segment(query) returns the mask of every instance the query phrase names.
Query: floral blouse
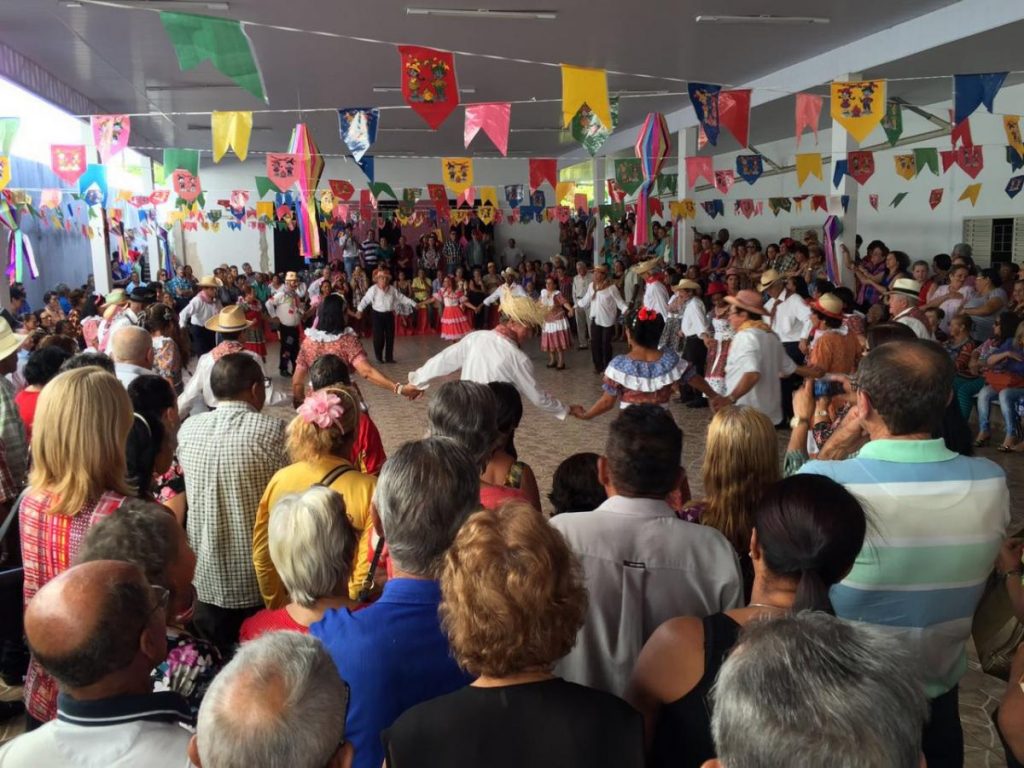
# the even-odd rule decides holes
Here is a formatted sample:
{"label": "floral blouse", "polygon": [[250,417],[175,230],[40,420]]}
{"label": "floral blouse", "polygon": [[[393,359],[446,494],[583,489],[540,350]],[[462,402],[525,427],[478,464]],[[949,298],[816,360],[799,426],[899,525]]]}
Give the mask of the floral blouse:
{"label": "floral blouse", "polygon": [[183,391],[182,368],[181,354],[176,343],[169,337],[161,336],[153,338],[152,342],[154,351],[153,368],[157,374],[171,381],[175,393],[180,395]]}
{"label": "floral blouse", "polygon": [[649,362],[634,359],[625,354],[614,357],[604,372],[603,391],[607,394],[620,399],[622,408],[637,404],[650,404],[667,405],[671,398],[672,390],[678,381],[687,382],[696,375],[696,370],[686,361],[680,358],[677,353],[668,349],[657,361]]}

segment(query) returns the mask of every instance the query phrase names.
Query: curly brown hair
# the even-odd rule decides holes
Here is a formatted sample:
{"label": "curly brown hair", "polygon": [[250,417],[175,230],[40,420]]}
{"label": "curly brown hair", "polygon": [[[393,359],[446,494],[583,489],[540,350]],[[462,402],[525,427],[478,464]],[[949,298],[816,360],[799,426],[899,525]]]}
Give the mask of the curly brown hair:
{"label": "curly brown hair", "polygon": [[509,500],[496,509],[477,512],[466,521],[446,555],[441,578],[442,600],[439,612],[456,661],[470,674],[501,678],[527,670],[548,670],[572,649],[588,603],[580,566],[563,538],[529,503]]}

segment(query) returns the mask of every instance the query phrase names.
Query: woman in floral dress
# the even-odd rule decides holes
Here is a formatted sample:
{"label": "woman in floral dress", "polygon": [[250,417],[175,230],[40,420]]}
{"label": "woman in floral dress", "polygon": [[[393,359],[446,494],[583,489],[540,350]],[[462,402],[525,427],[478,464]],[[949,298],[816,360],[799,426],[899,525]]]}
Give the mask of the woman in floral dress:
{"label": "woman in floral dress", "polygon": [[565,370],[564,351],[570,348],[572,340],[568,318],[574,309],[557,288],[555,276],[548,276],[545,282],[545,288],[541,290],[539,302],[548,310],[541,336],[541,349],[548,353],[549,361],[547,367]]}
{"label": "woman in floral dress", "polygon": [[723,300],[728,291],[724,283],[714,282],[709,284],[707,293],[712,306],[709,314],[713,333],[703,337],[708,347],[706,375],[705,379],[711,388],[718,394],[726,395],[725,371],[729,347],[735,334],[728,320],[729,305]]}
{"label": "woman in floral dress", "polygon": [[253,321],[249,328],[243,332],[241,340],[245,349],[259,355],[265,364],[267,356],[264,310],[263,305],[255,295],[254,288],[251,283],[246,283],[243,293],[238,302],[243,308],[247,320]]}

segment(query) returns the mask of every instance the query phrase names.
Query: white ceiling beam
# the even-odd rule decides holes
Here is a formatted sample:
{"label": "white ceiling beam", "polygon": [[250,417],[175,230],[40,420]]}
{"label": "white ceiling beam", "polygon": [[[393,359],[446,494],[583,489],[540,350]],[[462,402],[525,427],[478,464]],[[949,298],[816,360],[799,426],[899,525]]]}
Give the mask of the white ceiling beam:
{"label": "white ceiling beam", "polygon": [[[752,89],[751,107],[784,98],[791,94],[763,89],[783,87],[788,91],[802,91],[818,86],[851,71],[865,72],[886,64],[1013,23],[1024,21],[1024,3],[1019,0],[961,0],[942,8],[856,40],[738,86]],[[602,154],[613,154],[633,147],[641,122],[626,128],[620,128],[609,137],[602,148]],[[688,106],[665,115],[672,134],[698,124],[693,108]],[[589,154],[581,147],[560,156],[559,164],[563,166],[589,159]]]}

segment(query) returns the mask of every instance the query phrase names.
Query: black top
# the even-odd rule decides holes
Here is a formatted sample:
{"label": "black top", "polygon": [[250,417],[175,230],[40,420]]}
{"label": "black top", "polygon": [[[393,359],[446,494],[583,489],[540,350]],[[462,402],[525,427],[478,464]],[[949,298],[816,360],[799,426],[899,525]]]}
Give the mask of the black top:
{"label": "black top", "polygon": [[545,768],[644,768],[642,717],[633,708],[614,695],[557,679],[495,688],[467,687],[416,706],[405,712],[382,736],[389,768]]}
{"label": "black top", "polygon": [[717,613],[703,619],[704,643],[704,674],[694,688],[681,698],[662,707],[656,727],[651,759],[651,768],[699,768],[707,760],[716,757],[710,726],[712,709],[710,694],[721,666],[738,640],[740,625],[724,613]]}

